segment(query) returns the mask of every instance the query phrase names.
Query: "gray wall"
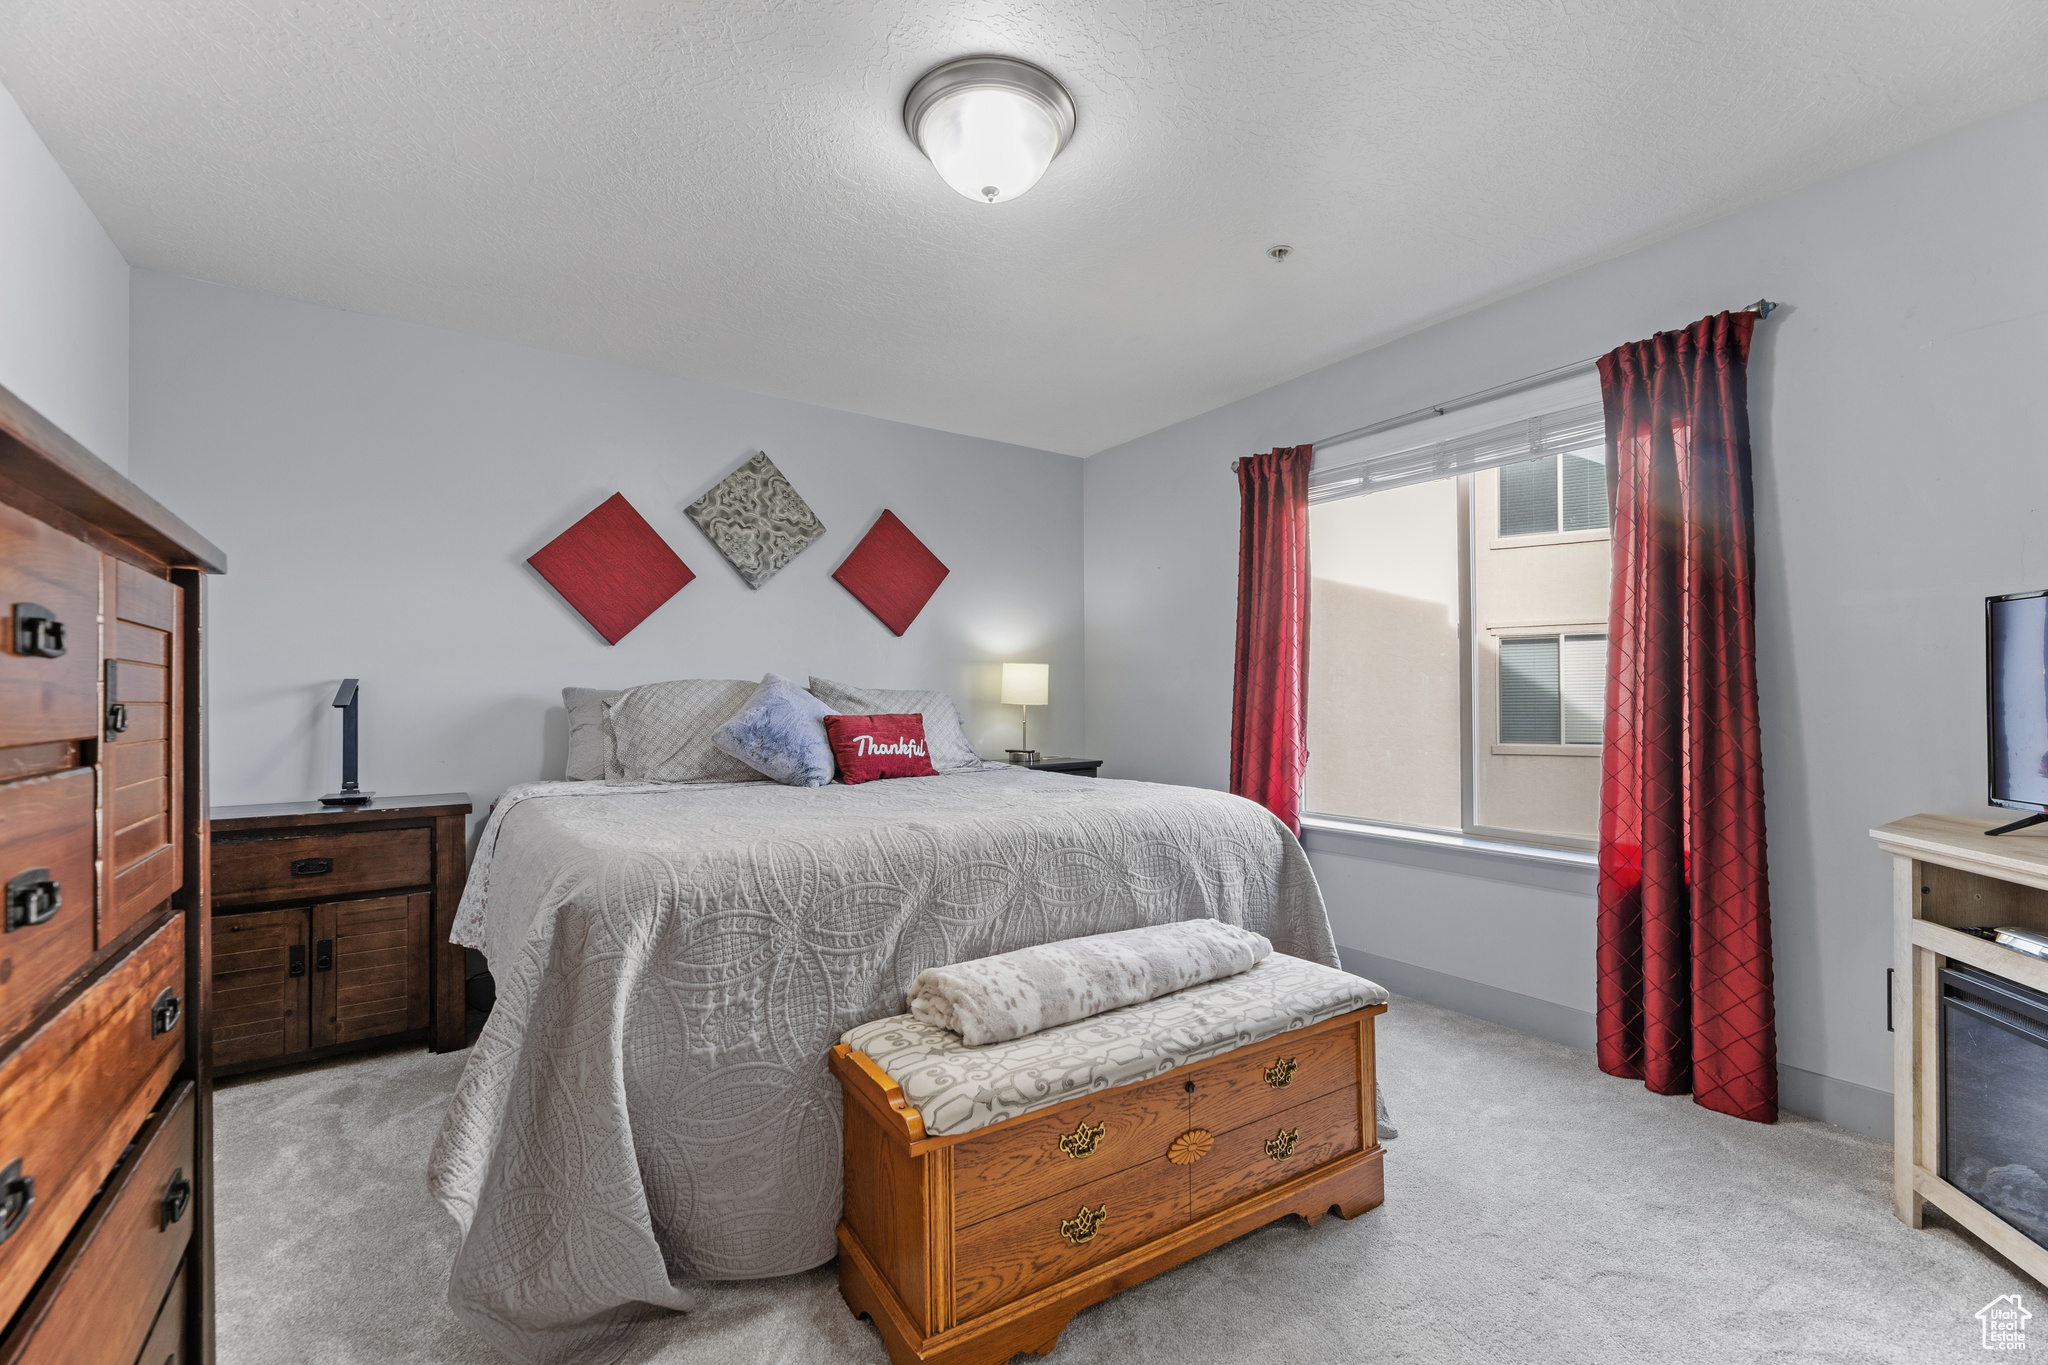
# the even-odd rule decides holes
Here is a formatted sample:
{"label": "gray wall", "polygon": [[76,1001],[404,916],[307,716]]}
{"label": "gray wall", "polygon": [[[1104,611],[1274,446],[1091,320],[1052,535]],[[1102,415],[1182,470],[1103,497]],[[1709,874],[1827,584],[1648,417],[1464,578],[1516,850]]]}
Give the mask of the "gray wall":
{"label": "gray wall", "polygon": [[9,93],[0,88],[0,383],[117,470],[127,468],[129,436],[129,266]]}
{"label": "gray wall", "polygon": [[[133,279],[133,476],[227,551],[231,573],[211,583],[211,773],[216,804],[306,799],[338,785],[338,715],[327,704],[340,676],[363,678],[363,784],[388,793],[469,790],[482,806],[512,782],[559,775],[567,738],[558,689],[698,676],[824,675],[855,684],[946,688],[967,709],[970,734],[988,754],[1014,743],[1016,710],[996,707],[997,660],[1026,659],[1052,665],[1052,705],[1031,718],[1042,748],[1070,751],[1081,739],[1080,461],[139,270]],[[523,561],[611,493],[622,491],[699,576],[615,647],[606,645]],[[765,449],[824,520],[828,532],[758,592],[743,583],[681,511],[756,449]],[[885,507],[892,509],[953,571],[905,637],[894,637],[829,576]]]}
{"label": "gray wall", "polygon": [[[1764,295],[1786,306],[1760,327],[1751,366],[1759,549],[1759,643],[1781,1041],[1789,1105],[1865,1128],[1881,1126],[1890,1065],[1884,991],[1889,952],[1887,872],[1865,831],[1908,812],[1983,810],[1982,596],[2048,586],[2048,328],[2047,176],[2048,106],[2034,106],[1826,184],[1567,277],[1091,458],[1086,471],[1088,746],[1123,774],[1220,787],[1227,781],[1237,510],[1229,459],[1278,444],[1298,443],[1584,358]],[[1346,948],[1578,1011],[1592,1010],[1591,896],[1411,868],[1390,880],[1326,843],[1315,855]]]}

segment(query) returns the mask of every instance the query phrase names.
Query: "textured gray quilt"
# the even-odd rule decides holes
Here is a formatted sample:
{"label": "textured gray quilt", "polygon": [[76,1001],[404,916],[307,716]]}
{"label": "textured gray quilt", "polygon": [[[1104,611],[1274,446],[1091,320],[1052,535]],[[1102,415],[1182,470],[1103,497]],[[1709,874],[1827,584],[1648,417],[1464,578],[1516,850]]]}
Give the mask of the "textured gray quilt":
{"label": "textured gray quilt", "polygon": [[545,782],[508,790],[487,822],[456,925],[455,939],[488,952],[499,1001],[468,1063],[431,1159],[431,1190],[463,1228],[449,1292],[453,1308],[509,1357],[527,1363],[613,1360],[633,1322],[652,1311],[689,1308],[688,1280],[772,1277],[829,1261],[840,1207],[839,1094],[823,1059],[850,1026],[902,1013],[906,989],[923,969],[1055,940],[1207,916],[1264,933],[1279,951],[1334,967],[1338,957],[1314,877],[1297,842],[1259,805],[1215,791],[999,769],[804,790],[768,783],[684,787]]}

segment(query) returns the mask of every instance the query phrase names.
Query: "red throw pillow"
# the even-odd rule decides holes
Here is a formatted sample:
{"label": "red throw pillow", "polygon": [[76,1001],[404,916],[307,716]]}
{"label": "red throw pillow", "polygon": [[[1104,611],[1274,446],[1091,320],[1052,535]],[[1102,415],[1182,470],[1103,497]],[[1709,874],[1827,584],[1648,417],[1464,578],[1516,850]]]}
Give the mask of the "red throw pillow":
{"label": "red throw pillow", "polygon": [[912,714],[829,715],[822,718],[842,780],[850,785],[877,779],[938,775],[929,759],[922,715]]}

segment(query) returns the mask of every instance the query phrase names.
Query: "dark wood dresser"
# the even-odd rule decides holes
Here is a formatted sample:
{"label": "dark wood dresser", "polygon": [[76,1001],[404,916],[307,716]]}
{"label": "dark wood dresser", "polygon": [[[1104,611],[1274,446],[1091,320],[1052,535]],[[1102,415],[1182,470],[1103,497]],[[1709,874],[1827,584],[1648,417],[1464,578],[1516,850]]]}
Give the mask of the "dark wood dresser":
{"label": "dark wood dresser", "polygon": [[0,1365],[134,1365],[213,1360],[211,1085],[204,1044],[209,1023],[203,633],[205,574],[224,570],[224,555],[193,530],[6,391],[0,390],[0,777],[0,882],[5,884],[5,921],[0,933],[0,1323]]}
{"label": "dark wood dresser", "polygon": [[216,808],[211,814],[214,1007],[212,1065],[222,1075],[302,1062],[374,1045],[425,1041],[436,1051],[459,1049],[465,1044],[463,952],[448,939],[464,880],[466,793],[378,798],[363,807],[329,807],[313,802]]}
{"label": "dark wood dresser", "polygon": [[1105,760],[1088,758],[1049,756],[1031,762],[1012,765],[1039,771],[1062,773],[1093,778],[1097,776]]}

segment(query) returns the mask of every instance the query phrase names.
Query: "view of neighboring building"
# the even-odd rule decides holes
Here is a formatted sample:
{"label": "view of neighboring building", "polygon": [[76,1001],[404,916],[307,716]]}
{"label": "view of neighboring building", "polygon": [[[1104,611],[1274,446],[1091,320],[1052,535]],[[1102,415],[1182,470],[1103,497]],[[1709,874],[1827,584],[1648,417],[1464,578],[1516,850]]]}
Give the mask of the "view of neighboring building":
{"label": "view of neighboring building", "polygon": [[[1590,841],[1597,830],[1610,556],[1609,509],[1601,449],[1592,445],[1465,475],[1318,502],[1310,509],[1312,594],[1305,809],[1310,812],[1437,829],[1511,833],[1567,843]],[[1469,764],[1461,722],[1469,706],[1471,727]],[[1471,677],[1464,674],[1467,618]]]}

